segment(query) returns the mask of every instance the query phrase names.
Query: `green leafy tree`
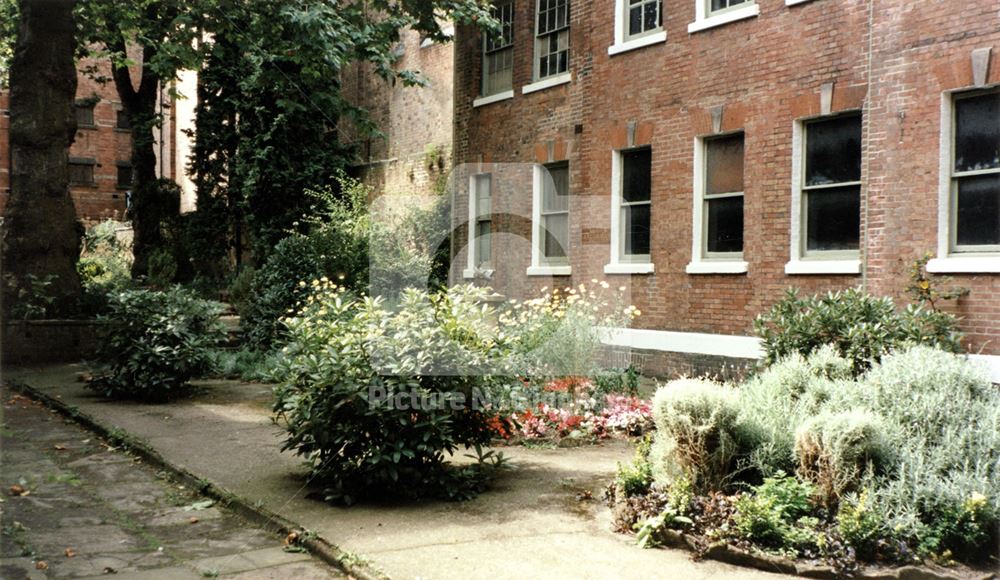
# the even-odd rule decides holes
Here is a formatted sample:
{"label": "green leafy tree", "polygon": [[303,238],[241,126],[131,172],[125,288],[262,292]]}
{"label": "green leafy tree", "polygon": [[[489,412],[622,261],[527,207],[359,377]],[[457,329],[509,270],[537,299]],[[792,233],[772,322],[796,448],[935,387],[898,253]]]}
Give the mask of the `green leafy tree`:
{"label": "green leafy tree", "polygon": [[339,81],[343,68],[353,62],[365,62],[386,81],[420,84],[419,72],[398,69],[394,50],[402,30],[411,27],[432,40],[448,40],[440,24],[445,18],[461,23],[476,22],[488,27],[496,25],[486,0],[379,0],[339,3],[311,0],[290,0],[286,2],[219,0],[212,18],[212,43],[207,49],[200,80],[195,153],[191,169],[198,187],[199,208],[211,208],[228,227],[206,237],[214,248],[242,247],[247,239],[258,261],[265,259],[280,238],[306,227],[302,215],[308,212],[312,202],[304,192],[333,184],[336,173],[345,167],[351,153],[341,139],[340,128],[345,119],[366,134],[378,132],[365,111],[345,99]]}
{"label": "green leafy tree", "polygon": [[161,99],[161,88],[167,87],[181,69],[197,69],[202,61],[203,38],[207,23],[205,17],[213,12],[213,0],[137,0],[126,2],[107,0],[81,0],[78,12],[81,34],[81,51],[102,58],[110,59],[114,84],[131,127],[132,145],[131,159],[134,175],[131,215],[134,231],[134,250],[133,275],[147,274],[149,257],[156,248],[163,245],[162,224],[168,217],[177,213],[179,200],[157,177],[154,129],[163,121],[158,106]]}

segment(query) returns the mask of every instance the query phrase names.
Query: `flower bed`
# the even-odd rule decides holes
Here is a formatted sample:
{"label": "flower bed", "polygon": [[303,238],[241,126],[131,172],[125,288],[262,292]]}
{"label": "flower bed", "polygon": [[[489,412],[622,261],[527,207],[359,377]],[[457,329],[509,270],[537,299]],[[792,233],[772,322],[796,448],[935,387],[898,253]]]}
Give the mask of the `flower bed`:
{"label": "flower bed", "polygon": [[653,428],[652,409],[649,401],[628,394],[616,393],[600,393],[591,380],[577,377],[567,377],[551,381],[544,386],[544,391],[569,394],[570,405],[558,406],[540,402],[533,408],[513,413],[508,420],[513,429],[501,433],[501,437],[512,442],[537,441],[561,442],[565,440],[582,441],[596,441],[616,435],[639,436]]}
{"label": "flower bed", "polygon": [[821,349],[807,359],[797,356],[784,359],[736,388],[702,380],[678,380],[660,389],[654,399],[655,440],[640,447],[632,464],[622,466],[606,494],[618,532],[634,533],[643,547],[680,542],[700,553],[784,562],[785,567],[796,572],[800,563],[825,566],[834,574],[853,574],[872,566],[947,566],[964,578],[998,568],[998,509],[1000,497],[1000,392],[979,368],[962,357],[926,347],[915,347],[888,355],[857,379],[851,363],[830,349]]}

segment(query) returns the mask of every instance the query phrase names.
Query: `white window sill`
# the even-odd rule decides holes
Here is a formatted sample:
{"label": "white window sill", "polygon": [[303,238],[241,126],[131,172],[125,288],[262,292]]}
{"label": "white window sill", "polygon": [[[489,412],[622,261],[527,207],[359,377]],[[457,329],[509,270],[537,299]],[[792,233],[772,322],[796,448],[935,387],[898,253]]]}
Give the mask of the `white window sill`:
{"label": "white window sill", "polygon": [[792,6],[809,2],[810,0],[785,0],[785,5],[788,6]]}
{"label": "white window sill", "polygon": [[743,274],[748,272],[748,263],[745,261],[693,261],[687,265],[686,270],[687,274]]}
{"label": "white window sill", "polygon": [[526,272],[528,276],[570,276],[572,273],[572,267],[567,265],[565,266],[530,266]]}
{"label": "white window sill", "polygon": [[950,256],[943,258],[937,258],[929,260],[926,267],[927,271],[931,273],[1000,273],[1000,257],[994,256]]}
{"label": "white window sill", "polygon": [[612,45],[608,49],[608,54],[612,56],[618,54],[648,46],[665,42],[667,38],[666,31],[661,31],[656,33]]}
{"label": "white window sill", "polygon": [[468,279],[472,279],[481,277],[488,279],[492,277],[494,273],[494,269],[483,269],[481,268],[471,269],[465,268],[467,269],[463,269],[462,274],[463,278]]}
{"label": "white window sill", "polygon": [[538,91],[565,84],[570,82],[572,77],[570,72],[542,79],[522,87],[522,94],[527,94]]}
{"label": "white window sill", "polygon": [[737,21],[758,16],[760,12],[759,6],[755,3],[747,6],[737,9],[706,17],[691,23],[688,26],[688,32],[693,33],[713,28]]}
{"label": "white window sill", "polygon": [[508,90],[492,95],[475,98],[472,104],[474,108],[483,106],[494,103],[514,98],[514,90]]}
{"label": "white window sill", "polygon": [[608,264],[604,266],[604,274],[649,274],[654,272],[654,265],[651,263],[618,263],[616,264]]}
{"label": "white window sill", "polygon": [[858,275],[861,271],[861,264],[859,259],[850,259],[846,260],[792,260],[785,264],[785,273],[791,275],[837,274]]}

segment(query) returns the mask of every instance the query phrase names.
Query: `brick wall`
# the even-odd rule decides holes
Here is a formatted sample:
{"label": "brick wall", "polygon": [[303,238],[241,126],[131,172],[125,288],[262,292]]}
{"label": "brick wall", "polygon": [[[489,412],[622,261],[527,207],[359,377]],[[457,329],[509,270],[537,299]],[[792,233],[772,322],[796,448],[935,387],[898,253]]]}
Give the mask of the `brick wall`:
{"label": "brick wall", "polygon": [[[455,66],[455,165],[487,163],[524,163],[563,159],[570,161],[572,277],[526,277],[529,243],[508,244],[495,262],[494,285],[513,296],[543,286],[572,285],[600,278],[630,287],[632,301],[644,312],[636,324],[645,329],[749,335],[753,317],[773,304],[792,285],[807,293],[867,284],[872,291],[900,296],[909,263],[936,246],[941,91],[972,84],[969,52],[974,48],[993,46],[990,82],[1000,82],[1000,20],[992,7],[947,3],[880,2],[874,12],[864,0],[815,0],[788,7],[783,0],[758,0],[760,15],[691,34],[687,26],[695,20],[695,0],[664,0],[665,42],[611,56],[607,53],[614,40],[614,2],[577,0],[571,7],[571,83],[524,95],[520,89],[531,82],[533,1],[515,0],[514,98],[480,107],[471,106],[479,92],[481,39],[478,31],[467,27],[457,30]],[[822,114],[822,85],[833,83],[830,112],[865,110],[862,199],[867,198],[868,245],[863,250],[864,275],[786,275],[784,268],[790,258],[792,137],[795,120]],[[714,133],[712,111],[721,106],[721,131],[745,131],[745,211],[744,258],[749,264],[746,275],[687,275],[684,269],[691,259],[694,138]],[[612,149],[626,147],[630,133],[634,145],[651,145],[653,162],[651,255],[655,273],[642,275],[605,275],[602,268],[609,261]],[[974,291],[959,308],[973,349],[1000,355],[1000,274],[960,277]],[[456,278],[465,264],[464,225],[458,233]],[[466,217],[464,186],[458,187],[456,215]],[[529,188],[520,192],[520,203],[531,203]]]}
{"label": "brick wall", "polygon": [[360,154],[354,166],[356,173],[379,193],[394,195],[425,195],[433,192],[437,181],[446,175],[451,166],[452,114],[453,45],[424,43],[419,33],[407,29],[395,51],[400,55],[395,64],[397,70],[416,70],[427,83],[422,86],[405,86],[399,81],[387,81],[374,74],[372,66],[366,63],[349,65],[341,76],[344,92],[349,101],[367,110],[383,136],[379,137],[361,137],[349,126],[345,127],[348,142],[354,142]]}
{"label": "brick wall", "polygon": [[[110,65],[104,61],[88,61],[81,62],[80,70],[96,65],[96,75],[79,73],[76,100],[96,100],[93,111],[94,125],[79,127],[69,153],[70,159],[93,160],[94,176],[93,184],[71,184],[70,189],[79,217],[86,223],[110,218],[124,220],[127,187],[118,185],[118,167],[120,163],[129,163],[131,156],[131,135],[129,130],[117,129],[117,113],[122,107],[113,82],[99,83],[92,76],[110,78]],[[0,90],[0,178],[0,216],[9,196],[9,92]],[[158,173],[174,180],[182,169],[172,153],[175,147],[172,129],[176,121],[172,106],[165,113],[163,136],[163,162],[159,164]],[[139,72],[137,66],[132,76],[137,79]]]}

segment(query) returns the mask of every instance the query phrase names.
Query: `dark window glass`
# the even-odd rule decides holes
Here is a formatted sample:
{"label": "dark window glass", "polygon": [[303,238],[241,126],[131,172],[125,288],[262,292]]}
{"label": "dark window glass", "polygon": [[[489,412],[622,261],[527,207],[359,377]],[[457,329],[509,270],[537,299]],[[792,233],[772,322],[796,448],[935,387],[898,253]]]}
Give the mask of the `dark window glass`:
{"label": "dark window glass", "polygon": [[621,209],[624,213],[625,244],[624,251],[625,255],[648,255],[650,251],[650,214],[651,206],[648,204],[625,206]]}
{"label": "dark window glass", "polygon": [[860,215],[860,186],[849,186],[848,187],[824,189],[809,191],[806,197],[807,213],[807,240],[806,249],[810,251],[855,250],[859,249]]}
{"label": "dark window glass", "polygon": [[120,110],[116,112],[116,128],[126,130],[131,129],[131,126],[129,118],[126,112]]}
{"label": "dark window glass", "polygon": [[811,186],[860,181],[861,171],[861,117],[856,115],[812,122],[807,125],[806,148],[806,173],[805,186]]}
{"label": "dark window glass", "polygon": [[[732,135],[710,139],[705,142],[705,155],[706,251],[712,253],[743,252],[743,198],[742,194],[744,185],[744,137],[741,133]],[[727,194],[727,197],[712,197]]]}
{"label": "dark window glass", "polygon": [[712,194],[739,192],[743,192],[744,154],[744,138],[742,133],[730,136],[710,139],[706,143],[706,194]]}
{"label": "dark window glass", "polygon": [[69,172],[69,180],[71,184],[86,185],[94,184],[94,164],[87,162],[70,162],[68,166]]}
{"label": "dark window glass", "polygon": [[743,228],[744,224],[743,205],[743,196],[734,196],[707,200],[708,213],[707,222],[708,235],[707,240],[707,251],[720,253],[727,252],[743,252]]}
{"label": "dark window glass", "polygon": [[957,202],[957,237],[956,241],[958,245],[1000,245],[1000,174],[985,175],[963,178],[958,181]]}
{"label": "dark window glass", "polygon": [[623,184],[622,194],[624,202],[650,201],[651,177],[651,150],[647,148],[623,152],[622,156]]}
{"label": "dark window glass", "polygon": [[627,36],[633,36],[638,35],[660,28],[660,22],[661,0],[629,0],[627,17],[628,23],[628,27]]}
{"label": "dark window glass", "polygon": [[721,10],[747,2],[748,0],[711,0],[711,11],[716,11]]}
{"label": "dark window glass", "polygon": [[94,116],[94,105],[89,103],[77,103],[75,107],[75,114],[78,127],[91,127],[95,125]]}
{"label": "dark window glass", "polygon": [[1000,93],[990,93],[973,97],[959,99],[955,101],[955,150],[954,155],[955,171],[960,172],[1000,168]]}
{"label": "dark window glass", "polygon": [[132,186],[133,182],[133,171],[131,165],[123,164],[119,164],[117,167],[117,186],[120,188],[127,188]]}

